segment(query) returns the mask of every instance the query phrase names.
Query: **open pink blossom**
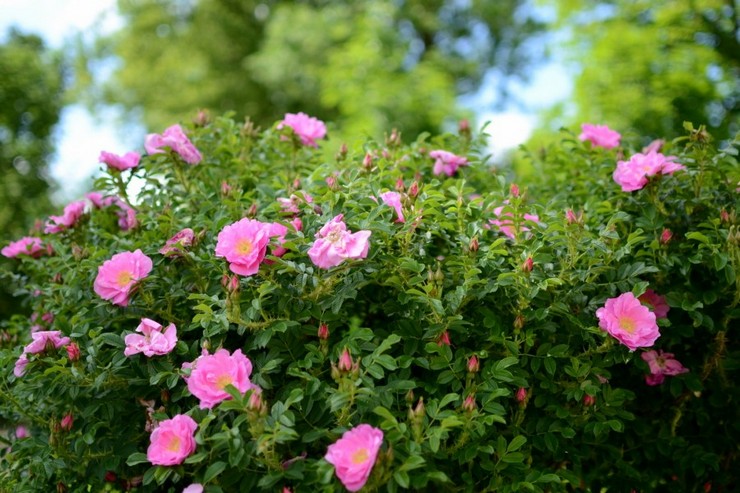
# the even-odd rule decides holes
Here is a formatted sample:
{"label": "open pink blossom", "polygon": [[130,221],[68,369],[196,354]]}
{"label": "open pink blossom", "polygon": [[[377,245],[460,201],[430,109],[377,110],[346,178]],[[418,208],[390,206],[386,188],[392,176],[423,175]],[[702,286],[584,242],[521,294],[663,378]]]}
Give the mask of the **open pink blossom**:
{"label": "open pink blossom", "polygon": [[119,201],[118,204],[121,209],[117,212],[118,218],[118,224],[122,231],[127,231],[136,228],[139,224],[135,210],[123,201]]}
{"label": "open pink blossom", "polygon": [[393,207],[397,215],[397,222],[405,223],[405,219],[403,214],[401,200],[401,195],[397,192],[390,191],[381,194],[380,197],[387,206]]}
{"label": "open pink blossom", "polygon": [[291,194],[290,198],[280,197],[276,199],[281,206],[282,212],[292,214],[300,214],[299,205],[303,202],[309,204],[313,203],[313,199],[311,195],[307,193],[303,192],[301,196],[295,194]]}
{"label": "open pink blossom", "polygon": [[282,121],[277,128],[281,129],[285,127],[290,127],[293,131],[300,139],[302,144],[307,146],[318,147],[317,140],[322,139],[326,136],[327,131],[324,123],[316,118],[308,116],[304,113],[300,112],[296,114],[287,113]]}
{"label": "open pink blossom", "polygon": [[651,308],[657,319],[666,318],[670,308],[666,301],[665,297],[659,295],[649,288],[643,294],[638,297],[639,301]]}
{"label": "open pink blossom", "polygon": [[26,255],[36,259],[46,253],[50,253],[48,248],[44,246],[41,239],[37,237],[24,237],[19,240],[12,242],[1,250],[0,253],[7,258],[13,258],[22,255]]}
{"label": "open pink blossom", "polygon": [[361,424],[345,432],[341,438],[329,446],[324,460],[334,465],[336,475],[348,491],[355,492],[361,489],[366,484],[376,460],[378,452],[383,442],[384,435],[381,430],[368,424]]}
{"label": "open pink blossom", "polygon": [[253,275],[257,273],[266,253],[267,246],[270,240],[270,230],[267,224],[256,220],[245,218],[226,226],[219,232],[215,252],[217,257],[225,258],[230,263],[229,268],[234,273],[245,276]]}
{"label": "open pink blossom", "polygon": [[170,419],[162,421],[150,435],[150,444],[147,451],[147,459],[154,465],[170,466],[180,464],[196,450],[196,444],[194,436],[198,425],[190,416],[179,414]]}
{"label": "open pink blossom", "polygon": [[156,321],[146,318],[142,318],[140,324],[135,330],[141,334],[127,334],[124,339],[126,346],[124,353],[126,357],[141,353],[148,357],[167,354],[173,350],[177,342],[176,328],[175,324],[170,324],[165,328]]}
{"label": "open pink blossom", "polygon": [[278,246],[272,247],[270,253],[276,257],[280,257],[286,253],[287,249],[282,246],[285,241],[285,236],[288,232],[288,228],[280,223],[266,223],[265,227],[270,238],[277,238]]}
{"label": "open pink blossom", "polygon": [[186,379],[189,391],[200,400],[200,409],[209,409],[224,400],[232,399],[225,389],[227,385],[232,385],[242,394],[254,387],[249,378],[252,371],[252,365],[250,360],[237,349],[232,355],[225,349],[219,349],[212,356],[206,351],[192,363],[183,368],[190,368],[190,374]]}
{"label": "open pink blossom", "polygon": [[610,129],[605,125],[594,125],[586,123],[581,125],[582,132],[579,136],[580,141],[590,141],[593,146],[601,147],[605,149],[610,149],[619,146],[621,137],[620,133]]}
{"label": "open pink blossom", "polygon": [[24,351],[16,361],[14,365],[14,375],[19,378],[25,374],[26,368],[29,362],[28,358],[26,353]]}
{"label": "open pink blossom", "polygon": [[145,139],[145,149],[149,155],[165,152],[162,148],[169,147],[172,151],[176,153],[186,162],[192,165],[198,164],[203,158],[198,150],[192,143],[185,133],[180,125],[174,125],[169,127],[161,134],[148,134]]}
{"label": "open pink blossom", "polygon": [[665,376],[674,376],[689,372],[679,361],[675,359],[674,354],[670,353],[665,353],[661,350],[650,350],[642,353],[641,357],[648,365],[651,373],[645,377],[647,384],[652,386],[662,384],[664,380]]}
{"label": "open pink blossom", "polygon": [[[497,219],[489,219],[489,223],[498,227],[499,231],[511,239],[515,239],[518,232],[524,232],[529,231],[529,228],[521,223],[525,221],[530,221],[536,223],[540,223],[538,215],[530,214],[526,213],[522,215],[522,220],[517,228],[512,219],[514,214],[511,212],[504,212],[504,206],[499,206],[494,209],[493,212],[497,217]],[[505,200],[505,204],[509,203]]]}
{"label": "open pink blossom", "polygon": [[638,347],[651,347],[660,335],[656,320],[655,314],[642,304],[630,291],[615,298],[608,299],[603,307],[595,311],[599,321],[599,326],[623,344],[633,351]]}
{"label": "open pink blossom", "polygon": [[657,174],[671,174],[677,171],[686,169],[684,166],[674,161],[675,156],[666,156],[655,151],[651,151],[645,154],[637,153],[632,156],[629,161],[618,161],[617,166],[613,174],[613,178],[616,183],[620,185],[623,191],[628,192],[639,190],[643,188],[648,182],[648,178]]}
{"label": "open pink blossom", "polygon": [[204,489],[203,485],[198,483],[194,483],[190,485],[183,489],[182,493],[203,493]]}
{"label": "open pink blossom", "polygon": [[59,348],[70,343],[70,338],[62,335],[60,331],[54,330],[52,331],[39,331],[31,333],[32,342],[25,346],[24,353],[29,354],[36,354],[44,352],[48,348]]}
{"label": "open pink blossom", "polygon": [[166,241],[164,246],[159,251],[160,254],[170,257],[182,256],[192,245],[195,236],[194,231],[190,228],[184,228]]}
{"label": "open pink blossom", "polygon": [[433,175],[439,175],[443,173],[450,177],[454,175],[459,167],[467,165],[469,161],[464,157],[458,156],[450,152],[442,150],[434,150],[429,153],[429,156],[435,160],[433,171]]}
{"label": "open pink blossom", "polygon": [[308,251],[308,255],[313,263],[320,268],[327,269],[338,265],[348,259],[363,259],[367,257],[369,246],[369,237],[372,231],[362,230],[352,234],[348,229],[343,221],[343,214],[339,214],[320,229],[312,246]]}
{"label": "open pink blossom", "polygon": [[99,158],[99,163],[104,163],[111,169],[122,171],[134,168],[138,166],[141,158],[140,154],[132,151],[127,153],[122,156],[106,151],[101,151]]}
{"label": "open pink blossom", "polygon": [[65,206],[62,216],[50,216],[45,228],[45,233],[58,233],[74,226],[78,221],[84,212],[86,204],[84,200],[82,201],[76,201]]}
{"label": "open pink blossom", "polygon": [[130,292],[138,282],[147,277],[153,266],[151,259],[138,249],[133,252],[124,252],[113,255],[111,259],[107,260],[99,267],[97,276],[94,282],[94,291],[102,298],[122,307],[128,306]]}

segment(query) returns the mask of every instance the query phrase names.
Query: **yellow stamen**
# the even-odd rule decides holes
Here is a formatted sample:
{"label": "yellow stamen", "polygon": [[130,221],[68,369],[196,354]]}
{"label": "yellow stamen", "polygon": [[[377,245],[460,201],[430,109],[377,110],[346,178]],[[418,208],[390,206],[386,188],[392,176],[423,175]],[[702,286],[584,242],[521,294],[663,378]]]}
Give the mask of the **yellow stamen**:
{"label": "yellow stamen", "polygon": [[231,376],[227,374],[223,374],[216,378],[216,386],[221,390],[223,390],[227,385],[232,384],[233,380]]}
{"label": "yellow stamen", "polygon": [[356,464],[360,464],[364,462],[369,458],[369,454],[367,449],[366,448],[362,448],[357,450],[353,453],[351,458],[352,462]]}
{"label": "yellow stamen", "polygon": [[127,271],[122,271],[124,272],[120,272],[117,279],[117,283],[120,287],[124,287],[131,283],[133,279],[133,277],[132,273]]}
{"label": "yellow stamen", "polygon": [[625,318],[620,318],[619,323],[620,328],[621,328],[631,334],[635,331],[636,327],[636,325],[635,321],[631,318],[623,317]]}
{"label": "yellow stamen", "polygon": [[241,255],[248,255],[253,249],[253,245],[251,241],[247,239],[239,239],[236,244],[236,252]]}

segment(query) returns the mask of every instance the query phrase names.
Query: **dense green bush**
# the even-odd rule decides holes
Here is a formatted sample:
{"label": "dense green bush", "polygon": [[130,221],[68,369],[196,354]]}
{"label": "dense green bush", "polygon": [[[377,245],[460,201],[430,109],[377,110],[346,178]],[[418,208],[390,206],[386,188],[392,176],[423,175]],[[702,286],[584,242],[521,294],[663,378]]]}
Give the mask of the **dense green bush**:
{"label": "dense green bush", "polygon": [[[325,455],[345,431],[366,424],[384,432],[376,459],[368,448],[349,458],[372,466],[365,490],[477,491],[698,491],[708,483],[718,490],[731,484],[738,462],[737,321],[740,317],[737,140],[718,152],[705,131],[692,129],[665,147],[687,169],[652,176],[641,190],[624,192],[611,176],[618,162],[634,154],[627,143],[609,151],[565,134],[561,144],[532,155],[542,183],[512,185],[486,160],[483,135],[422,136],[405,146],[397,133],[332,156],[282,125],[261,131],[225,118],[201,119],[186,132],[199,152],[160,137],[149,143],[174,149],[146,156],[131,170],[112,170],[95,184],[102,193],[71,221],[58,220],[60,232],[41,235],[37,255],[16,255],[16,271],[3,274],[38,316],[33,321],[19,316],[4,323],[1,357],[0,417],[4,422],[0,491],[180,491],[195,482],[208,491],[344,491]],[[650,316],[665,308],[652,293],[664,296],[671,311],[657,322],[661,336],[651,346],[631,350],[600,327],[596,311],[626,292],[650,301]],[[240,349],[252,368],[247,387],[243,375],[218,381],[231,397],[210,402],[191,393],[199,366],[184,365],[223,348],[235,362]],[[249,267],[215,253],[221,231],[246,217],[276,227],[248,244],[236,242],[231,251],[247,255],[258,247],[268,249],[255,274],[243,275]],[[138,250],[152,260],[151,271],[114,303],[95,294],[136,280],[124,274],[101,290],[98,269],[116,254]],[[194,452],[189,440],[166,442],[179,454],[170,465],[152,465],[146,454],[154,427],[180,414],[179,421],[197,423]],[[319,230],[340,214],[359,244],[335,268],[319,268],[308,255],[319,235],[333,241],[345,233]],[[142,318],[176,326],[177,343],[165,339],[150,355],[123,353]],[[644,358],[654,350],[670,353],[689,371],[658,374],[659,385]],[[438,149],[468,157],[440,174],[433,174]],[[61,332],[24,351],[33,324]],[[167,240],[187,227],[177,244],[160,253]],[[25,426],[28,437],[16,437],[17,425]],[[392,204],[395,190],[401,203],[397,213]]]}

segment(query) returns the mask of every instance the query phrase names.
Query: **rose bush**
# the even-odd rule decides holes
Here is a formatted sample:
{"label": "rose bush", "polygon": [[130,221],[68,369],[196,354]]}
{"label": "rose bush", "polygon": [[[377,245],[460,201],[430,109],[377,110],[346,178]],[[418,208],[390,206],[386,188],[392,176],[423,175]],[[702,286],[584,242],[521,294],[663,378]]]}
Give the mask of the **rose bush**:
{"label": "rose bush", "polygon": [[[2,249],[16,267],[2,276],[37,316],[2,321],[0,407],[0,491],[345,491],[639,491],[729,489],[738,465],[737,372],[740,354],[734,329],[740,316],[740,236],[738,232],[738,140],[718,151],[702,128],[642,152],[599,127],[609,144],[565,133],[560,144],[530,154],[539,180],[515,185],[487,161],[484,135],[472,137],[465,125],[459,135],[423,136],[405,145],[397,132],[350,150],[328,140],[324,124],[299,112],[262,131],[225,117],[150,135],[137,166],[106,166],[87,204],[70,207],[46,232],[36,231]],[[642,172],[626,155],[656,156],[659,149],[671,157]],[[129,185],[135,176],[143,186],[135,194]],[[636,187],[616,182],[626,172]]]}

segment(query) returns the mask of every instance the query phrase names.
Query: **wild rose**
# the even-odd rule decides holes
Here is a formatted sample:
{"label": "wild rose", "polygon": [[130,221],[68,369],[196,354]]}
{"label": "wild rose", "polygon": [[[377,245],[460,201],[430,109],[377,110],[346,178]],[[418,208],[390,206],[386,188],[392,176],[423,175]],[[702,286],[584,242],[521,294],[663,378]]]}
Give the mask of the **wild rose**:
{"label": "wild rose", "polygon": [[79,360],[81,355],[80,349],[76,342],[75,344],[74,342],[67,345],[66,348],[67,355],[69,360],[73,362]]}
{"label": "wild rose", "polygon": [[135,330],[141,334],[129,334],[125,336],[124,340],[126,347],[124,351],[124,355],[129,357],[135,354],[142,353],[148,357],[167,354],[173,350],[177,342],[176,328],[175,324],[170,324],[165,328],[157,322],[148,318],[142,318],[141,322]]}
{"label": "wild rose", "polygon": [[517,402],[521,403],[525,402],[528,396],[527,388],[521,387],[516,391],[515,398]]}
{"label": "wild rose", "polygon": [[94,291],[102,298],[122,307],[128,306],[130,293],[137,283],[147,277],[153,266],[151,259],[138,250],[131,252],[123,252],[114,255],[99,267],[97,276],[94,282]]}
{"label": "wild rose", "polygon": [[24,237],[19,240],[12,242],[1,250],[0,253],[7,258],[12,258],[17,257],[20,255],[26,255],[33,258],[37,258],[50,251],[43,245],[41,238],[35,237]]}
{"label": "wild rose", "polygon": [[605,125],[594,125],[586,123],[581,125],[582,132],[579,136],[580,141],[587,141],[591,142],[593,146],[609,149],[619,146],[621,137],[621,134],[611,129]]}
{"label": "wild rose", "polygon": [[361,489],[366,484],[376,460],[378,452],[382,444],[384,435],[382,431],[368,424],[361,424],[356,427],[345,432],[341,438],[329,446],[324,460],[334,465],[336,475],[348,491],[355,492]]}
{"label": "wild rose", "polygon": [[673,161],[674,156],[665,156],[662,154],[651,150],[648,154],[637,153],[632,156],[629,161],[618,161],[617,167],[613,173],[613,178],[616,183],[620,185],[623,191],[628,192],[639,190],[643,188],[648,182],[648,177],[653,176],[659,173],[664,174],[671,174],[677,171],[686,169],[684,166]]}
{"label": "wild rose", "polygon": [[232,385],[242,394],[254,387],[249,378],[252,371],[252,365],[250,360],[237,349],[232,355],[225,349],[219,349],[212,356],[206,351],[191,364],[185,367],[190,367],[190,374],[186,379],[189,391],[200,400],[200,409],[209,409],[224,400],[232,399],[230,395],[224,390],[227,385]]}
{"label": "wild rose", "polygon": [[464,400],[462,406],[463,411],[467,413],[471,413],[475,410],[477,406],[476,404],[475,395],[473,394],[469,394]]}
{"label": "wild rose", "polygon": [[219,232],[215,252],[217,257],[225,258],[230,263],[229,268],[232,272],[244,276],[249,276],[257,273],[266,253],[267,246],[270,240],[270,232],[269,225],[256,220],[245,218],[226,226]]}
{"label": "wild rose", "polygon": [[397,222],[405,223],[405,219],[403,214],[401,200],[401,196],[398,192],[388,191],[380,195],[381,200],[387,205],[391,207],[395,210],[397,217]]}
{"label": "wild rose", "polygon": [[288,232],[288,228],[280,223],[266,223],[265,227],[270,238],[277,238],[278,246],[271,247],[270,254],[275,256],[280,257],[288,251],[282,246],[285,241],[285,237]]}
{"label": "wild rose", "polygon": [[180,256],[184,255],[186,250],[192,245],[194,238],[194,231],[190,228],[184,228],[166,241],[164,246],[159,251],[160,254],[170,257]]}
{"label": "wild rose", "polygon": [[15,433],[16,439],[21,439],[26,438],[30,436],[30,434],[25,426],[21,425],[20,425],[15,428]]}
{"label": "wild rose", "polygon": [[[494,209],[493,212],[497,217],[497,219],[489,219],[489,223],[498,227],[499,231],[511,239],[515,239],[517,232],[524,232],[529,231],[528,227],[520,224],[517,229],[512,219],[514,213],[510,212],[504,212],[504,206],[499,206]],[[539,216],[532,214],[523,214],[523,220],[539,223]],[[504,204],[508,204],[507,200]]]}
{"label": "wild rose", "polygon": [[450,152],[442,150],[434,150],[429,153],[429,156],[435,160],[433,171],[433,175],[439,175],[443,173],[450,177],[454,175],[459,167],[467,165],[469,161],[464,157],[458,156]]}
{"label": "wild rose", "polygon": [[176,153],[187,163],[193,165],[198,164],[202,159],[201,154],[188,138],[180,125],[174,125],[169,127],[161,134],[148,134],[145,139],[145,149],[150,155],[164,152],[163,147],[169,147],[172,151]]}
{"label": "wild rose", "polygon": [[60,423],[60,426],[62,430],[67,431],[71,430],[73,426],[74,421],[74,417],[72,413],[67,413],[62,419]]}
{"label": "wild rose", "polygon": [[666,301],[665,297],[659,295],[649,288],[643,294],[638,297],[639,301],[651,308],[655,315],[656,319],[667,318],[667,315],[670,308]]}
{"label": "wild rose", "polygon": [[59,348],[70,343],[70,338],[62,335],[60,331],[56,330],[51,331],[38,331],[31,334],[32,342],[25,346],[24,353],[29,354],[36,354],[44,352],[48,348]]}
{"label": "wild rose", "polygon": [[170,466],[180,464],[196,450],[194,435],[198,425],[190,416],[179,414],[170,419],[162,421],[150,435],[150,444],[147,451],[147,459],[154,465]]}
{"label": "wild rose", "polygon": [[198,483],[194,483],[190,485],[183,489],[182,493],[203,493],[204,489],[203,485]]}
{"label": "wild rose", "polygon": [[28,358],[26,353],[24,351],[16,361],[14,365],[14,375],[19,378],[25,374],[26,368],[29,362]]}
{"label": "wild rose", "polygon": [[118,218],[118,224],[122,231],[127,231],[135,228],[138,226],[138,222],[135,209],[134,209],[124,202],[119,200],[118,204],[121,209],[117,212]]}
{"label": "wild rose", "polygon": [[658,385],[663,383],[665,376],[674,376],[689,372],[679,361],[675,359],[674,354],[670,353],[665,353],[661,350],[650,350],[642,353],[641,358],[648,364],[651,374],[645,377],[647,384],[653,386]]}
{"label": "wild rose", "polygon": [[656,316],[635,297],[630,291],[615,298],[608,299],[603,307],[595,311],[599,321],[599,326],[623,344],[633,351],[638,347],[651,347],[660,335],[656,320]]}
{"label": "wild rose", "polygon": [[62,216],[50,216],[45,228],[44,232],[53,234],[58,233],[74,226],[78,222],[84,211],[86,205],[85,201],[76,201],[65,206]]}
{"label": "wild rose", "polygon": [[480,363],[478,358],[477,355],[473,355],[468,359],[467,366],[467,371],[470,373],[476,373],[478,372],[480,367]]}
{"label": "wild rose", "polygon": [[668,244],[671,240],[673,236],[673,234],[669,229],[665,228],[664,228],[661,233],[660,238],[660,243],[666,245],[664,244]]}
{"label": "wild rose", "polygon": [[327,132],[325,124],[321,121],[302,112],[295,114],[287,113],[282,121],[277,127],[279,129],[286,127],[290,127],[293,131],[300,139],[302,144],[307,146],[318,147],[318,143],[316,141],[325,137]]}
{"label": "wild rose", "polygon": [[369,246],[369,237],[372,231],[362,230],[352,234],[348,229],[343,221],[343,214],[339,214],[321,228],[316,235],[316,239],[308,252],[311,261],[319,268],[327,269],[339,265],[347,259],[363,259],[367,257]]}
{"label": "wild rose", "polygon": [[101,151],[99,158],[99,163],[104,163],[111,169],[121,171],[134,168],[138,166],[141,158],[140,154],[132,151],[120,156],[116,154],[105,151]]}

